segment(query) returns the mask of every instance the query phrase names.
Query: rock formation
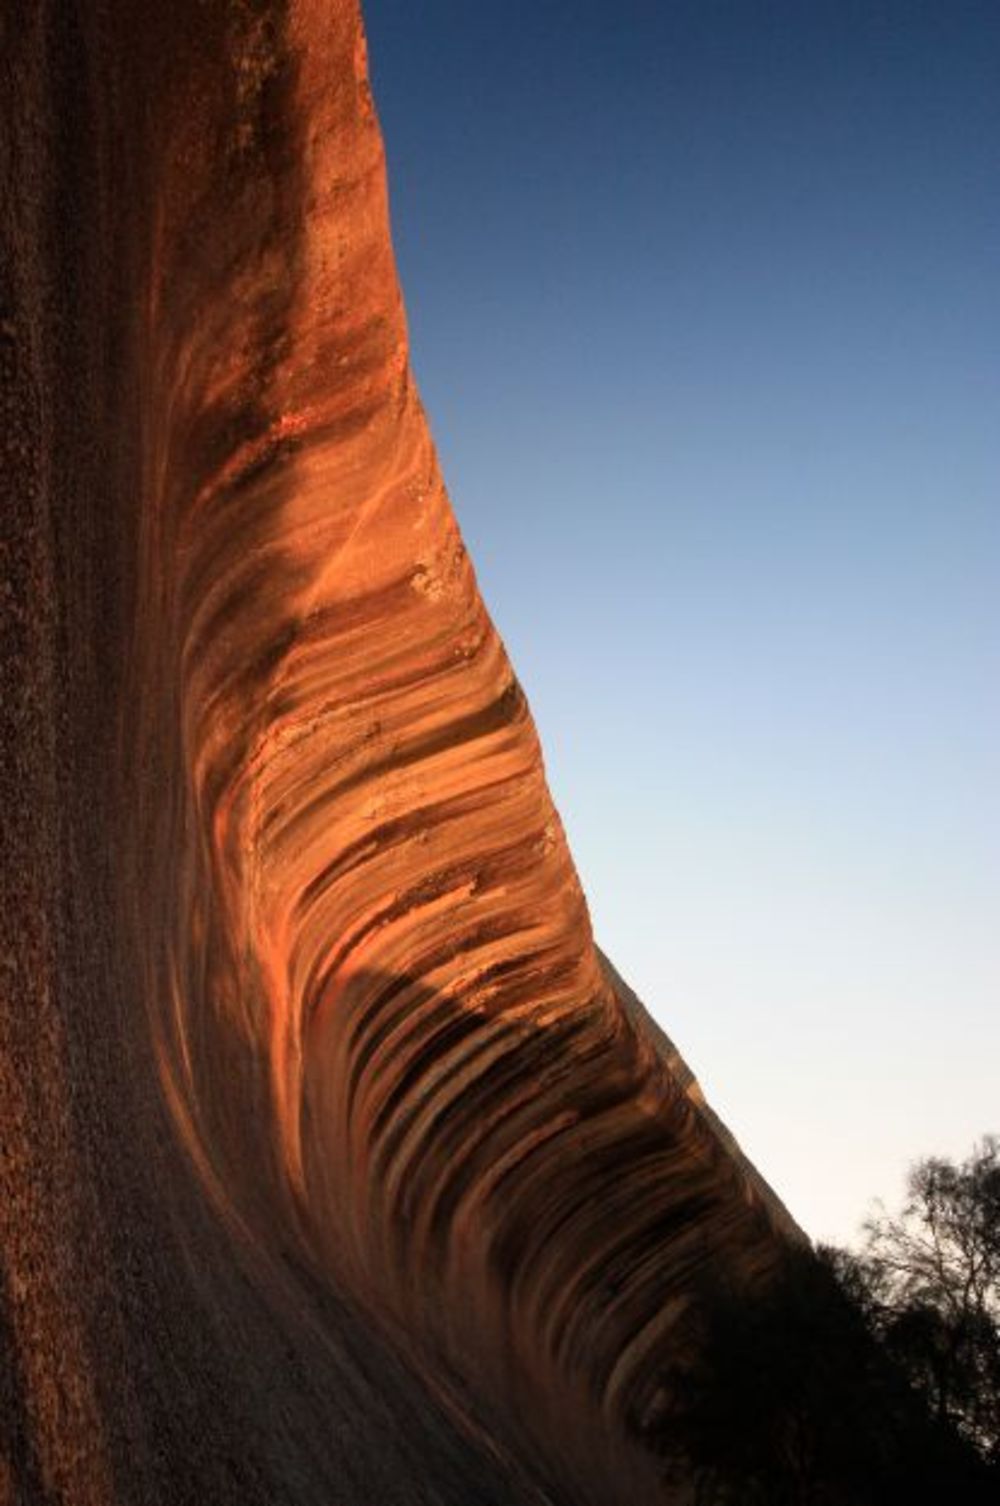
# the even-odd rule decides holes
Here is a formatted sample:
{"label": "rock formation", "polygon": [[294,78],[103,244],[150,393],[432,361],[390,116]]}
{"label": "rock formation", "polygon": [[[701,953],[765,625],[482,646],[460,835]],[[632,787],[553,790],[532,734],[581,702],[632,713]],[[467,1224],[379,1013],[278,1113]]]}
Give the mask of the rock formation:
{"label": "rock formation", "polygon": [[794,1226],[705,1106],[685,1065],[597,952],[523,694],[478,594],[413,383],[388,229],[384,164],[356,0],[41,1],[7,7],[1,104],[4,509],[4,990],[0,1020],[0,1366],[0,1502],[653,1502],[665,1494],[651,1440],[697,1273],[710,1260],[744,1276],[766,1272]]}

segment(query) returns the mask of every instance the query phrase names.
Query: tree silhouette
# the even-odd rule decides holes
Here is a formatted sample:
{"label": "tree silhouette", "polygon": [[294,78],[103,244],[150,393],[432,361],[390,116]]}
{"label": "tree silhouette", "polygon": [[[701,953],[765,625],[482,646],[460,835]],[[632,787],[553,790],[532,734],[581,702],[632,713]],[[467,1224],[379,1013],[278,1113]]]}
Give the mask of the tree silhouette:
{"label": "tree silhouette", "polygon": [[883,1208],[866,1224],[867,1242],[857,1270],[868,1289],[865,1299],[870,1318],[885,1347],[926,1399],[939,1424],[951,1426],[989,1462],[1000,1470],[1000,1138],[987,1135],[962,1164],[931,1156],[916,1163],[909,1174],[906,1200],[900,1213],[892,1216]]}
{"label": "tree silhouette", "polygon": [[778,1272],[738,1288],[708,1279],[691,1323],[691,1361],[669,1380],[673,1404],[657,1425],[667,1481],[695,1480],[695,1506],[933,1506],[993,1506],[997,1477],[949,1413],[939,1414],[911,1364],[914,1350],[903,1347],[904,1330],[924,1323],[924,1308],[891,1312],[877,1292],[882,1273],[861,1257],[835,1249],[790,1248]]}
{"label": "tree silhouette", "polygon": [[673,1417],[672,1443],[689,1460],[697,1482],[699,1506],[729,1502],[743,1506],[814,1506],[814,1502],[866,1502],[865,1483],[878,1468],[877,1452],[865,1423],[878,1360],[861,1313],[846,1299],[828,1263],[806,1250],[790,1250],[780,1272],[761,1290],[716,1286],[706,1289],[702,1306],[699,1358],[680,1387],[683,1398]]}

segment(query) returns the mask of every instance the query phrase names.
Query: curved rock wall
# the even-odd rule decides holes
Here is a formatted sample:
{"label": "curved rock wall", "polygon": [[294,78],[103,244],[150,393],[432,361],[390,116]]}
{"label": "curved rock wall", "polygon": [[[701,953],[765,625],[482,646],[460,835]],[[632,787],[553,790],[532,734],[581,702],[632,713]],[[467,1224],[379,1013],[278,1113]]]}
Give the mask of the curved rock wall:
{"label": "curved rock wall", "polygon": [[[649,1440],[667,1400],[687,1302],[707,1262],[743,1276],[765,1275],[794,1227],[704,1105],[688,1070],[595,950],[584,900],[548,790],[530,711],[478,593],[414,387],[388,227],[384,166],[356,0],[175,4],[156,17],[122,0],[102,6],[33,8],[11,53],[5,197],[13,396],[30,410],[10,558],[29,562],[15,582],[28,632],[14,659],[23,713],[7,739],[31,765],[7,775],[5,801],[31,786],[18,902],[41,929],[14,937],[21,991],[11,996],[2,1110],[18,1150],[3,1172],[19,1225],[4,1257],[17,1427],[6,1470],[56,1500],[182,1499],[176,1455],[185,1436],[192,1489],[226,1501],[220,1454],[234,1450],[232,1499],[444,1500],[498,1474],[488,1499],[658,1499],[663,1490]],[[46,1298],[36,1271],[48,1247],[92,1249]],[[38,1197],[26,1156],[75,1192]],[[23,1023],[30,995],[49,1023],[41,1042]],[[48,1391],[69,1383],[79,1402],[57,1417]],[[195,1358],[186,1328],[200,1312],[211,1330]],[[76,1358],[57,1353],[56,1329],[80,1336]],[[383,1359],[357,1368],[355,1332]],[[23,1102],[27,1073],[55,1103]],[[379,1461],[378,1406],[395,1441]]]}

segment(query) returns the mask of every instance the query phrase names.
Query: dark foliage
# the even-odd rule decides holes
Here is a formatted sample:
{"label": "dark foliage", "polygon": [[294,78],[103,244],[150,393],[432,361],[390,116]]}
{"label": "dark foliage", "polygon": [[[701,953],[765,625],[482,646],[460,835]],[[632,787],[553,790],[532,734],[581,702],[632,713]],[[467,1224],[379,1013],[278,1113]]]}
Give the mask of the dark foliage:
{"label": "dark foliage", "polygon": [[865,1253],[790,1247],[779,1271],[741,1288],[708,1281],[691,1316],[691,1362],[663,1387],[673,1400],[654,1424],[667,1478],[696,1480],[695,1506],[941,1506],[994,1506],[1000,1498],[1000,1347],[998,1343],[1000,1165],[997,1140],[986,1140],[962,1167],[938,1160],[921,1162],[911,1173],[908,1202],[898,1219],[884,1215],[870,1223]]}
{"label": "dark foliage", "polygon": [[942,1425],[951,1428],[1000,1472],[1000,1138],[987,1136],[961,1165],[939,1157],[922,1160],[911,1169],[904,1206],[897,1216],[882,1210],[868,1223],[866,1250],[856,1261],[853,1277],[870,1322],[883,1344]]}

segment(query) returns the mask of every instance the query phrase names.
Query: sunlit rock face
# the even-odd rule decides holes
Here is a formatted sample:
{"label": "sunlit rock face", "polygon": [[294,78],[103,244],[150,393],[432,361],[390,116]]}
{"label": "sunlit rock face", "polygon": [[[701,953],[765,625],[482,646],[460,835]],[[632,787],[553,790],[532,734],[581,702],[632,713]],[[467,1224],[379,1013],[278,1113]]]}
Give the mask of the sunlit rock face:
{"label": "sunlit rock face", "polygon": [[12,829],[2,1072],[4,1268],[0,1354],[10,1375],[6,1433],[0,1433],[0,1499],[88,1501],[653,1501],[667,1498],[652,1443],[695,1284],[708,1263],[742,1278],[766,1273],[794,1227],[703,1103],[691,1073],[595,949],[583,895],[548,791],[531,713],[476,588],[410,372],[405,323],[388,230],[384,165],[356,0],[137,5],[30,6],[11,33],[4,172],[4,394],[11,420],[8,596],[16,629],[6,662],[4,801]]}

